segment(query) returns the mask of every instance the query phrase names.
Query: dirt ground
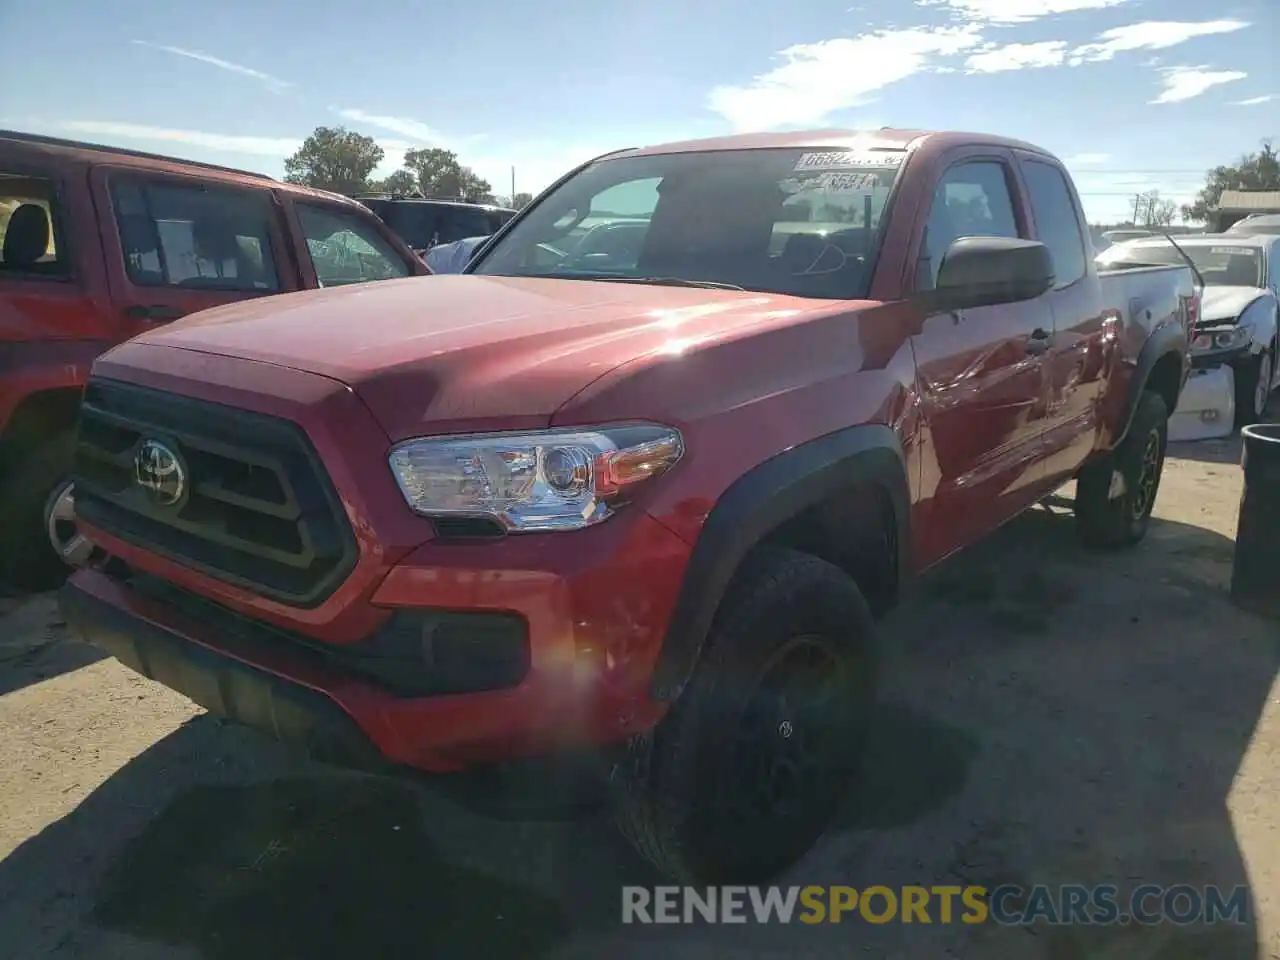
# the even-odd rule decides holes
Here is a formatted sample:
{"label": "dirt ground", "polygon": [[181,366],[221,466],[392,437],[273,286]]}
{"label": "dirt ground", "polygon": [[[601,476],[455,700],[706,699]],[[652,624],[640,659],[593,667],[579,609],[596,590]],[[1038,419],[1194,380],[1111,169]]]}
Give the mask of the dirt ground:
{"label": "dirt ground", "polygon": [[1134,553],[1099,558],[1076,547],[1069,511],[1036,509],[925,582],[922,593],[885,624],[896,653],[859,800],[784,884],[1083,883],[1248,884],[1253,898],[1246,926],[1069,928],[844,923],[818,926],[621,926],[620,885],[657,882],[600,820],[523,822],[483,819],[434,794],[320,769],[245,731],[226,725],[65,636],[50,597],[1,601],[0,650],[0,958],[311,960],[321,957],[570,958],[816,957],[1184,960],[1280,957],[1280,627],[1235,610],[1226,596],[1240,486],[1237,445],[1210,441],[1172,450],[1149,539]]}

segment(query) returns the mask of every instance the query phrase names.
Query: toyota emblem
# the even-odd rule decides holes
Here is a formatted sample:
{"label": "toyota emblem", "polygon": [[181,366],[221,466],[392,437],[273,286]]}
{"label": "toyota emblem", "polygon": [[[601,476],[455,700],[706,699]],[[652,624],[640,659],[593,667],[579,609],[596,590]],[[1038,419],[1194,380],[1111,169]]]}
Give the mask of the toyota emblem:
{"label": "toyota emblem", "polygon": [[153,501],[162,506],[171,506],[179,502],[185,493],[187,484],[185,470],[177,453],[170,447],[159,440],[147,439],[142,442],[134,456],[134,467],[135,481]]}

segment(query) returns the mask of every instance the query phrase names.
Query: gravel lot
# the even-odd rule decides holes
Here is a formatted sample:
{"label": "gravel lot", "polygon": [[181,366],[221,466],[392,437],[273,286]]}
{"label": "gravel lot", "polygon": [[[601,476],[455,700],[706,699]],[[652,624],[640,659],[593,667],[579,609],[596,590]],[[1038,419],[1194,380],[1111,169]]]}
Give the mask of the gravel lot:
{"label": "gravel lot", "polygon": [[927,580],[919,597],[885,625],[895,642],[889,690],[867,766],[861,800],[786,882],[900,885],[910,883],[1248,883],[1254,902],[1245,927],[1024,928],[900,925],[622,927],[619,922],[620,884],[657,882],[600,820],[501,822],[469,814],[436,794],[323,770],[203,712],[65,636],[50,597],[0,600],[0,958],[312,960],[319,957],[566,958],[962,957],[1153,960],[1280,958],[1280,627],[1235,610],[1226,598],[1240,485],[1238,446],[1211,441],[1172,450],[1149,540],[1134,553],[1100,558],[1076,548],[1070,514],[1057,507],[1035,510]]}

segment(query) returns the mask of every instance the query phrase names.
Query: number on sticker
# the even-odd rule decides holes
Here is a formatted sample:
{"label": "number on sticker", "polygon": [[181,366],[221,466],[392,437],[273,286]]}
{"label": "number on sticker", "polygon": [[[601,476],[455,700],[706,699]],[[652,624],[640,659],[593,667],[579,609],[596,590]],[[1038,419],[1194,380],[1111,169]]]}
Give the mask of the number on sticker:
{"label": "number on sticker", "polygon": [[795,171],[831,171],[855,169],[861,167],[894,167],[900,165],[905,157],[905,151],[864,151],[842,150],[803,154],[795,165]]}

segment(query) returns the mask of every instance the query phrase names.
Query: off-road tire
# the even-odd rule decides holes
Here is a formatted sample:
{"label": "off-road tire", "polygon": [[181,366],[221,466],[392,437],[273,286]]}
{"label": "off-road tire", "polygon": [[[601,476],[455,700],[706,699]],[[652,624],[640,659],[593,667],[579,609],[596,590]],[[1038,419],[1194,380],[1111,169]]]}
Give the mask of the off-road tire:
{"label": "off-road tire", "polygon": [[[848,789],[858,772],[873,707],[880,660],[872,614],[856,583],[837,567],[819,558],[790,550],[766,548],[748,557],[719,608],[694,676],[662,722],[651,733],[629,743],[625,757],[612,768],[611,793],[617,824],[634,847],[664,874],[684,884],[763,883],[800,858],[813,846],[842,806]],[[812,725],[796,710],[796,724],[762,722],[758,729],[770,736],[741,735],[739,723],[761,704],[775,702],[763,696],[759,677],[773,658],[817,642],[832,669],[812,668],[814,675],[833,676],[833,695]],[[747,775],[752,765],[772,756],[768,751],[801,750],[807,742],[839,744],[830,754],[819,748],[818,756],[832,761],[792,766],[818,772],[819,789],[808,789],[785,814],[762,822],[762,811],[749,808],[754,792],[733,787],[736,776],[759,788],[768,778]],[[793,744],[781,745],[773,737],[807,737]]]}
{"label": "off-road tire", "polygon": [[[1076,529],[1080,540],[1085,546],[1101,549],[1115,549],[1135,546],[1143,539],[1149,526],[1151,512],[1157,496],[1167,448],[1169,412],[1162,396],[1146,390],[1141,397],[1128,433],[1120,445],[1107,456],[1087,466],[1078,477],[1075,504]],[[1116,498],[1110,498],[1113,471],[1119,471],[1124,480],[1124,493]]]}
{"label": "off-road tire", "polygon": [[47,512],[52,494],[64,483],[69,473],[76,440],[74,433],[67,431],[59,434],[24,454],[0,483],[0,580],[26,590],[46,590],[56,588],[71,572],[54,548],[48,534]]}

